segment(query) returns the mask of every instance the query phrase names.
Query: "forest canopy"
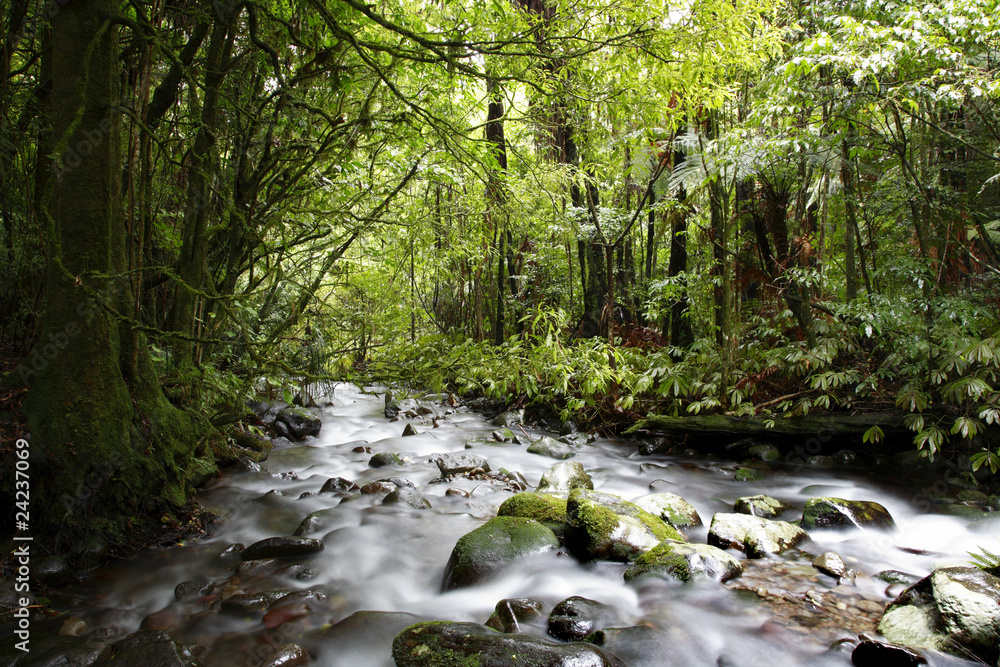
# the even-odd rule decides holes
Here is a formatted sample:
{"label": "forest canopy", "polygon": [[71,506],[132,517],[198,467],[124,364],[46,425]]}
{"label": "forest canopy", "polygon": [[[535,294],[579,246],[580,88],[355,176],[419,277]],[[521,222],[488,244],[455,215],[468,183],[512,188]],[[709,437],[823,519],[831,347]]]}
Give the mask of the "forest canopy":
{"label": "forest canopy", "polygon": [[[933,455],[955,440],[974,443],[973,465],[1000,468],[1000,456],[975,438],[1000,420],[1000,111],[996,61],[1000,24],[991,2],[938,0],[925,3],[744,0],[497,0],[456,3],[392,0],[215,1],[13,0],[0,22],[0,212],[3,238],[0,311],[7,398],[22,409],[51,503],[75,495],[87,474],[102,470],[92,503],[62,524],[71,532],[104,515],[100,529],[119,536],[143,516],[181,509],[192,493],[192,466],[235,461],[240,440],[255,433],[245,402],[262,392],[285,398],[331,379],[489,395],[591,428],[617,429],[649,415],[723,414],[774,419],[809,413],[882,410],[898,415],[920,449]],[[884,434],[877,424],[863,438],[876,443]]]}

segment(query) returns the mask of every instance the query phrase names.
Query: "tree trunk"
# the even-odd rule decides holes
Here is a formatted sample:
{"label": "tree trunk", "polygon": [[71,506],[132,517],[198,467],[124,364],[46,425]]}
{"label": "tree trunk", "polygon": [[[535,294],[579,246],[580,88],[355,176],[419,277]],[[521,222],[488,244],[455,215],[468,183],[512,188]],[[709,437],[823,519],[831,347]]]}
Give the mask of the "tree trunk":
{"label": "tree trunk", "polygon": [[497,258],[497,283],[496,316],[494,326],[494,345],[501,345],[505,339],[504,305],[507,280],[505,273],[505,262],[508,266],[513,262],[507,262],[507,256],[510,252],[510,235],[506,224],[506,196],[503,182],[507,168],[507,157],[504,133],[504,116],[503,93],[498,82],[488,76],[487,80],[488,112],[485,133],[491,160],[487,175],[486,198],[486,212],[488,227],[494,228],[495,250]]}
{"label": "tree trunk", "polygon": [[[681,209],[672,216],[670,242],[670,254],[668,266],[668,278],[677,278],[684,282],[683,274],[687,271],[687,255],[686,238],[688,215],[686,189],[681,184],[675,197],[681,205]],[[690,304],[686,288],[682,283],[680,293],[670,301],[669,328],[665,328],[664,334],[669,333],[670,345],[681,349],[689,347],[694,341],[693,330],[690,320]],[[674,159],[674,171],[680,168],[687,157],[681,149],[675,148]]]}
{"label": "tree trunk", "polygon": [[110,542],[125,542],[135,537],[130,531],[187,502],[190,489],[185,470],[200,435],[208,433],[207,425],[173,408],[163,396],[141,337],[137,364],[130,373],[129,323],[118,314],[131,312],[131,282],[121,274],[126,264],[125,231],[121,209],[119,119],[113,112],[118,103],[119,68],[117,27],[108,19],[122,9],[115,0],[94,0],[64,4],[52,20],[52,135],[55,139],[56,173],[46,185],[48,213],[45,235],[48,249],[43,338],[19,369],[32,384],[23,404],[29,427],[33,475],[45,482],[32,488],[33,503],[44,510],[33,516],[33,530],[58,529],[67,538],[100,531]]}

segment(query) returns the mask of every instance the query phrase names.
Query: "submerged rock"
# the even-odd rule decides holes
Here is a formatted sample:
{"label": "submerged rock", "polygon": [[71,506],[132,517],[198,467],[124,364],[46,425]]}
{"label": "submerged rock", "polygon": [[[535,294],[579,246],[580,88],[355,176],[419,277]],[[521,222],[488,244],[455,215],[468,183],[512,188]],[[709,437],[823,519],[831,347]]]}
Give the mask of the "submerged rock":
{"label": "submerged rock", "polygon": [[634,501],[637,506],[659,517],[669,524],[676,528],[692,527],[702,525],[702,521],[698,513],[690,503],[679,495],[666,492],[661,492],[647,495],[639,498]]}
{"label": "submerged rock", "polygon": [[661,544],[638,557],[624,575],[626,582],[646,573],[661,574],[684,582],[704,580],[724,582],[739,576],[743,570],[739,561],[724,550],[705,544],[694,544],[672,540],[665,540]]}
{"label": "submerged rock", "polygon": [[459,538],[446,565],[442,589],[447,590],[477,584],[487,579],[511,563],[523,557],[555,550],[560,544],[553,531],[536,521],[519,517],[497,516],[482,526]]}
{"label": "submerged rock", "polygon": [[735,548],[744,551],[749,558],[760,558],[769,554],[780,553],[797,545],[808,537],[805,531],[791,523],[771,520],[749,515],[719,513],[714,516],[708,534],[708,544],[722,548]]}
{"label": "submerged rock", "polygon": [[521,623],[541,618],[542,612],[542,604],[535,600],[527,598],[517,598],[515,599],[504,599],[497,603],[494,612],[486,622],[486,626],[504,633],[516,633],[521,632]]}
{"label": "submerged rock", "polygon": [[511,516],[532,519],[550,528],[557,534],[562,534],[567,515],[567,499],[556,496],[532,492],[521,492],[505,500],[499,507],[497,512],[498,516]]}
{"label": "submerged rock", "polygon": [[887,608],[877,629],[888,641],[911,647],[938,650],[965,657],[970,653],[989,664],[996,664],[1000,645],[1000,579],[975,567],[951,567],[937,570],[904,591]]}
{"label": "submerged rock", "polygon": [[562,601],[555,606],[549,616],[547,626],[548,634],[555,638],[565,641],[579,641],[591,633],[617,621],[617,615],[612,607],[596,601],[579,596],[573,596]]}
{"label": "submerged rock", "polygon": [[535,490],[539,492],[558,493],[568,493],[576,488],[594,489],[593,482],[581,463],[575,461],[558,463],[549,468],[542,476]]}
{"label": "submerged rock", "polygon": [[788,510],[792,509],[792,506],[771,497],[764,495],[756,495],[738,498],[734,505],[734,511],[738,513],[761,517],[767,519],[771,519],[776,517]]}
{"label": "submerged rock", "polygon": [[575,447],[564,442],[559,441],[547,436],[544,436],[532,442],[527,448],[527,452],[556,459],[567,459],[575,456],[577,452]]}
{"label": "submerged rock", "polygon": [[582,560],[608,560],[626,562],[634,560],[638,555],[651,549],[667,538],[683,541],[683,536],[674,528],[659,518],[636,505],[617,496],[579,488],[572,491],[567,502],[566,544],[572,553]]}
{"label": "submerged rock", "polygon": [[403,504],[418,510],[431,509],[431,504],[425,498],[412,488],[397,486],[394,490],[390,491],[384,498],[382,502],[384,505],[395,504]]}
{"label": "submerged rock", "polygon": [[416,624],[407,628],[397,635],[393,642],[392,656],[397,667],[625,667],[623,662],[612,654],[594,645],[578,642],[563,644],[528,635],[500,633],[484,625],[469,623],[431,621]]}
{"label": "submerged rock", "polygon": [[853,501],[831,497],[814,497],[806,501],[800,526],[808,530],[820,528],[847,528],[851,527],[868,528],[882,528],[886,529],[894,527],[894,521],[886,508],[875,501]]}
{"label": "submerged rock", "polygon": [[301,537],[271,537],[259,541],[249,546],[240,553],[241,558],[246,561],[274,558],[293,558],[309,556],[324,550],[323,542],[317,539]]}

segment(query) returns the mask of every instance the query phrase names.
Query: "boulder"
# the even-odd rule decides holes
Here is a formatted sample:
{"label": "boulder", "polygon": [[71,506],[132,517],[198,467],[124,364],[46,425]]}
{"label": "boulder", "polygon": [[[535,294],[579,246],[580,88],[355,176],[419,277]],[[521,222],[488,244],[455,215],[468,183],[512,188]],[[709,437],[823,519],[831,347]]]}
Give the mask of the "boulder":
{"label": "boulder", "polygon": [[528,635],[500,633],[486,626],[472,623],[431,621],[416,624],[407,628],[397,635],[393,642],[392,654],[396,667],[510,667],[514,665],[521,667],[624,667],[624,663],[612,654],[594,645],[578,642],[563,644]]}
{"label": "boulder", "polygon": [[521,623],[541,618],[542,612],[542,604],[535,600],[527,598],[503,599],[496,604],[494,612],[486,622],[486,626],[505,633],[521,633]]}
{"label": "boulder", "polygon": [[571,492],[567,503],[566,544],[570,551],[581,560],[608,560],[624,562],[632,561],[640,554],[648,551],[666,539],[684,540],[683,536],[674,528],[659,518],[636,505],[617,496],[585,489],[577,488]]}
{"label": "boulder", "polygon": [[50,555],[31,565],[31,572],[38,581],[47,586],[57,587],[66,584],[73,578],[71,569],[67,561],[59,555]]}
{"label": "boulder", "polygon": [[427,500],[414,489],[407,487],[397,487],[384,497],[382,503],[383,505],[400,504],[406,505],[412,508],[420,510],[431,509],[431,504]]}
{"label": "boulder", "polygon": [[380,452],[373,455],[369,460],[368,465],[372,468],[377,468],[402,465],[403,462],[401,458],[398,454],[389,452]]}
{"label": "boulder", "polygon": [[179,601],[183,601],[195,599],[202,597],[211,593],[215,586],[213,581],[209,579],[196,579],[182,582],[175,587],[174,592],[175,598]]}
{"label": "boulder", "polygon": [[747,452],[751,457],[760,461],[769,462],[773,462],[779,460],[781,456],[780,450],[776,446],[765,444],[751,446],[747,451]]}
{"label": "boulder", "polygon": [[320,489],[319,493],[332,493],[341,494],[354,492],[359,490],[359,486],[355,483],[342,477],[329,478]]}
{"label": "boulder", "polygon": [[724,549],[734,548],[744,551],[749,558],[760,558],[769,554],[780,553],[797,545],[809,537],[805,531],[791,523],[770,520],[748,515],[719,513],[713,517],[708,534],[708,544]]}
{"label": "boulder", "polygon": [[527,448],[527,452],[556,459],[567,459],[576,455],[576,448],[570,444],[556,440],[547,436],[544,436],[532,442]]}
{"label": "boulder", "polygon": [[792,509],[792,506],[778,500],[765,495],[756,495],[738,498],[734,505],[734,511],[738,513],[751,515],[769,519],[773,519],[788,510]]}
{"label": "boulder", "polygon": [[562,462],[552,466],[543,474],[536,488],[537,492],[558,493],[568,493],[576,488],[594,489],[593,481],[579,462]]}
{"label": "boulder", "polygon": [[738,560],[724,550],[705,544],[694,544],[672,540],[666,540],[651,550],[639,556],[624,574],[625,580],[630,580],[647,573],[661,574],[682,581],[709,581],[724,582],[742,575],[743,567]]}
{"label": "boulder", "polygon": [[547,626],[548,634],[557,639],[565,641],[581,641],[588,635],[618,621],[617,615],[613,608],[602,603],[579,596],[573,596],[558,603],[553,609],[549,616]]}
{"label": "boulder", "polygon": [[502,428],[493,431],[491,434],[492,439],[496,442],[503,443],[510,443],[514,442],[515,434],[508,428]]}
{"label": "boulder", "polygon": [[748,467],[741,467],[736,470],[734,477],[735,481],[742,483],[754,482],[759,481],[763,478],[763,474],[759,469]]}
{"label": "boulder", "polygon": [[905,590],[887,607],[877,629],[888,641],[910,647],[937,650],[965,657],[971,654],[988,664],[997,664],[1000,642],[1000,578],[973,567],[951,567],[937,570]]}
{"label": "boulder", "polygon": [[323,542],[317,539],[301,537],[271,537],[259,541],[247,547],[240,554],[243,561],[258,560],[272,558],[295,558],[309,556],[324,550]]}
{"label": "boulder", "polygon": [[522,423],[524,419],[524,410],[514,410],[510,411],[502,412],[493,419],[492,424],[495,426],[502,428],[510,428],[518,425]]}
{"label": "boulder", "polygon": [[498,509],[498,516],[511,516],[535,520],[553,530],[557,535],[563,532],[566,519],[567,499],[556,496],[532,492],[522,492],[512,496],[503,502]]}
{"label": "boulder", "polygon": [[702,521],[698,513],[690,503],[680,496],[666,492],[661,492],[647,495],[639,498],[634,501],[637,506],[659,517],[669,524],[676,528],[692,527],[702,525]]}
{"label": "boulder", "polygon": [[809,530],[821,528],[848,528],[852,527],[890,529],[894,527],[894,521],[886,508],[875,501],[853,501],[831,497],[813,497],[806,502],[800,524],[802,528]]}
{"label": "boulder", "polygon": [[189,649],[176,641],[168,634],[162,631],[144,630],[135,633],[105,648],[95,664],[104,667],[134,667],[138,665],[154,665],[158,667],[200,667],[201,663],[193,656]]}
{"label": "boulder", "polygon": [[489,578],[516,560],[532,555],[555,550],[560,544],[553,531],[536,521],[519,517],[497,516],[482,526],[461,537],[454,548],[445,569],[442,589],[447,590],[477,584]]}
{"label": "boulder", "polygon": [[278,423],[284,424],[287,428],[287,433],[280,433],[277,435],[288,436],[296,440],[301,440],[308,436],[315,436],[319,434],[322,423],[320,419],[300,408],[288,407],[279,412],[276,417],[275,421],[276,429]]}
{"label": "boulder", "polygon": [[436,464],[443,477],[448,478],[457,475],[467,474],[478,469],[484,472],[490,472],[490,466],[486,459],[475,455],[463,453],[454,453],[450,454],[442,454],[434,456],[430,460]]}

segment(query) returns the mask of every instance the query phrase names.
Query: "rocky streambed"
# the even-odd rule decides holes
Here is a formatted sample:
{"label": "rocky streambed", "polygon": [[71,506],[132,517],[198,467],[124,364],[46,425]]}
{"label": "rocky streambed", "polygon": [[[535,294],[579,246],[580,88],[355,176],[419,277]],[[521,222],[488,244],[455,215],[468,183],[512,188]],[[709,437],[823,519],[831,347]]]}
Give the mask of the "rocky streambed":
{"label": "rocky streambed", "polygon": [[1000,645],[1000,579],[970,566],[969,550],[997,549],[997,500],[946,467],[930,469],[906,456],[880,460],[841,450],[790,463],[765,444],[748,443],[725,461],[689,451],[664,453],[632,440],[595,439],[567,428],[561,436],[524,427],[515,412],[497,416],[496,424],[439,396],[386,405],[381,396],[338,384],[325,406],[280,417],[274,406],[255,405],[264,418],[281,423],[283,436],[263,447],[249,441],[237,469],[207,483],[200,501],[222,518],[210,536],[92,572],[63,573],[39,572],[33,592],[51,611],[32,620],[32,653],[2,648],[0,665],[328,666],[658,666],[996,664]]}

